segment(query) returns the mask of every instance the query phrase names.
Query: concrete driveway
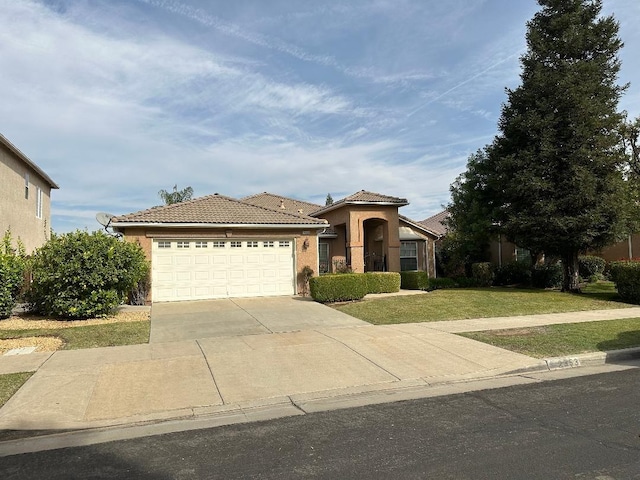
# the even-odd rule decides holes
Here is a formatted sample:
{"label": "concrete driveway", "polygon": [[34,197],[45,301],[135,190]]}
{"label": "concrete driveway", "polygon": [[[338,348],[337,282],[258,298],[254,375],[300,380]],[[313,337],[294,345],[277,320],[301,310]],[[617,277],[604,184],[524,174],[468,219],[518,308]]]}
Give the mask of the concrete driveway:
{"label": "concrete driveway", "polygon": [[241,298],[200,301],[154,303],[151,310],[151,328],[150,343],[158,343],[219,337],[288,332],[331,327],[365,326],[369,324],[331,308],[303,297],[265,297],[263,298]]}

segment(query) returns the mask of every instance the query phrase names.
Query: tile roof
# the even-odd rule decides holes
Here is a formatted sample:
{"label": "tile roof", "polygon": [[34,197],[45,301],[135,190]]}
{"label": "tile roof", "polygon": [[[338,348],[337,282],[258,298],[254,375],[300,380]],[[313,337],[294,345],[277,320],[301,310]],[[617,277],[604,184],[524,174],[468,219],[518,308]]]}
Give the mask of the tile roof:
{"label": "tile roof", "polygon": [[323,225],[327,222],[323,220],[275,210],[251,204],[218,194],[214,194],[175,204],[156,207],[141,211],[115,217],[112,221],[112,225],[116,227],[120,224],[135,223],[185,224],[242,225]]}
{"label": "tile roof", "polygon": [[0,133],[0,144],[3,145],[15,155],[22,161],[30,167],[53,189],[59,189],[59,186],[39,167],[22,152],[15,146],[5,137]]}
{"label": "tile roof", "polygon": [[309,215],[314,212],[320,210],[323,206],[315,204],[265,192],[253,195],[242,198],[241,201],[254,205],[284,212],[292,213],[296,214]]}
{"label": "tile roof", "polygon": [[448,210],[445,210],[435,215],[417,223],[432,231],[440,236],[446,235],[447,231],[446,225],[442,223],[445,220],[450,216]]}
{"label": "tile roof", "polygon": [[400,206],[408,205],[409,202],[404,198],[389,196],[363,190],[362,190],[337,201],[330,205],[322,207],[319,211],[313,212],[312,216],[316,217],[321,215],[324,213],[340,207],[344,205],[355,204],[390,204]]}
{"label": "tile roof", "polygon": [[442,236],[437,232],[419,222],[418,222],[403,215],[399,215],[399,220],[404,223],[410,225],[411,228],[417,228],[431,235],[437,237]]}

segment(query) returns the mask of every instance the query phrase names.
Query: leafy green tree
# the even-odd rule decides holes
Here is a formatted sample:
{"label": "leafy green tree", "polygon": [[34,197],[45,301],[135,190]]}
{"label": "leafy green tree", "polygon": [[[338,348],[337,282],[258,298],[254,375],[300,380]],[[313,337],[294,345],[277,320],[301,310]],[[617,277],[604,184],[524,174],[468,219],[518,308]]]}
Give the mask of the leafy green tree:
{"label": "leafy green tree", "polygon": [[618,36],[618,25],[614,17],[600,17],[602,4],[601,0],[537,0],[542,8],[527,25],[527,51],[522,57],[521,85],[513,90],[507,90],[508,100],[503,107],[499,125],[500,132],[474,168],[480,173],[468,175],[464,189],[489,212],[488,220],[510,240],[523,248],[561,258],[563,263],[563,291],[579,291],[578,255],[586,250],[600,248],[614,242],[624,227],[628,202],[622,171],[626,156],[620,147],[618,129],[624,116],[617,111],[618,100],[626,87],[616,84],[620,65],[618,54],[623,45]]}
{"label": "leafy green tree", "polygon": [[108,315],[125,300],[132,288],[148,274],[149,266],[141,247],[134,243],[119,240],[102,232],[89,233],[84,230],[53,236],[44,246],[37,250],[31,260],[32,284],[26,295],[32,310],[42,314],[65,318],[78,319]]}
{"label": "leafy green tree", "polygon": [[178,203],[186,201],[191,200],[194,192],[192,187],[189,186],[181,190],[177,190],[177,185],[174,184],[173,191],[169,192],[169,191],[163,189],[158,192],[158,194],[163,201],[167,205]]}
{"label": "leafy green tree", "polygon": [[328,193],[326,198],[325,205],[326,206],[332,205],[334,202],[334,201],[330,193]]}
{"label": "leafy green tree", "polygon": [[8,229],[0,243],[0,319],[9,317],[16,305],[18,296],[24,283],[24,276],[26,261],[24,248],[20,242],[14,247],[10,231]]}

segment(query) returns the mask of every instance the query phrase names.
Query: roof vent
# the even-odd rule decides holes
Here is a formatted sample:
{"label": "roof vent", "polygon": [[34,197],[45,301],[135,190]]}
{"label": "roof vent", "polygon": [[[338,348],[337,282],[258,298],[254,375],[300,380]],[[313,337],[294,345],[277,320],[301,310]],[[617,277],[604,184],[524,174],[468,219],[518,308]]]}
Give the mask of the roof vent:
{"label": "roof vent", "polygon": [[281,209],[286,209],[283,198],[281,201],[280,208]]}
{"label": "roof vent", "polygon": [[297,210],[299,214],[302,214],[303,212],[303,210],[301,209],[299,209]]}

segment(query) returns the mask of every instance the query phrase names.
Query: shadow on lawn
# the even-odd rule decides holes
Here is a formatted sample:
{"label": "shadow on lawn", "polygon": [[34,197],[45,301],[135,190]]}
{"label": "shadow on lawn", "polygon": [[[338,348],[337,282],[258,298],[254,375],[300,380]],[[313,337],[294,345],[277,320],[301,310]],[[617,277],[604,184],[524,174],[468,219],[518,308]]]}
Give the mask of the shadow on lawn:
{"label": "shadow on lawn", "polygon": [[597,344],[599,351],[607,351],[623,349],[627,348],[640,347],[640,330],[620,332],[615,339],[604,341]]}

